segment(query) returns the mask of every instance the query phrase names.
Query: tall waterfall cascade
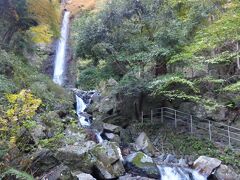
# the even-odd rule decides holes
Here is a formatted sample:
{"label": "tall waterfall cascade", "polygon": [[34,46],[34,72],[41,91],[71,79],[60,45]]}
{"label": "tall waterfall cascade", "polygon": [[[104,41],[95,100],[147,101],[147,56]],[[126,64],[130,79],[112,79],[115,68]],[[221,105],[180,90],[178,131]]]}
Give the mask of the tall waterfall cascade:
{"label": "tall waterfall cascade", "polygon": [[54,70],[53,80],[56,84],[63,85],[64,81],[64,76],[66,61],[66,50],[68,37],[69,23],[70,12],[66,11],[64,13],[61,30],[61,36],[59,40],[57,49],[56,54]]}

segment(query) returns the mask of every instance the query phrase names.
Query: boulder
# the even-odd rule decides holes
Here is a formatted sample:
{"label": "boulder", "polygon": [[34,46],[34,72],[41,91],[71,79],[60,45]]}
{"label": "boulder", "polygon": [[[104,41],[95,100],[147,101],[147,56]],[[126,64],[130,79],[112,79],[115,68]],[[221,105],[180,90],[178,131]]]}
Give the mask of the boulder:
{"label": "boulder", "polygon": [[223,165],[220,165],[214,173],[213,176],[218,180],[235,180],[240,179],[240,176],[235,173],[233,169],[227,166],[222,164]]}
{"label": "boulder", "polygon": [[105,141],[100,144],[96,144],[96,143],[92,141],[88,141],[78,145],[72,145],[68,146],[58,149],[55,157],[65,165],[69,166],[71,170],[76,171],[81,171],[90,174],[94,173],[98,177],[101,179],[111,179],[116,178],[124,174],[125,170],[122,163],[123,160],[120,149],[116,143]]}
{"label": "boulder", "polygon": [[122,157],[120,148],[118,147],[116,143],[105,141],[101,144],[98,144],[91,152],[94,157],[96,157],[97,160],[95,164],[94,163],[94,168],[95,172],[100,179],[111,179],[116,178],[123,175],[125,172],[125,170],[123,164],[123,159]]}
{"label": "boulder", "polygon": [[151,156],[153,156],[156,151],[155,147],[152,144],[150,140],[147,136],[146,133],[142,132],[137,138],[135,142],[136,146],[136,150],[138,151],[142,151],[147,154]]}
{"label": "boulder", "polygon": [[104,133],[103,137],[104,137],[108,140],[112,142],[116,142],[120,144],[121,141],[119,136],[115,134],[111,133]]}
{"label": "boulder", "polygon": [[121,130],[121,127],[111,124],[105,123],[103,123],[103,130],[106,132],[110,133],[119,134]]}
{"label": "boulder", "polygon": [[94,157],[93,158],[90,152],[92,150],[96,147],[96,143],[92,141],[88,141],[86,142],[85,142],[80,145],[72,145],[64,147],[58,149],[55,155],[56,158],[64,164],[70,167],[71,170],[80,170],[87,173],[92,173],[92,169],[93,165],[96,161]]}
{"label": "boulder", "polygon": [[52,169],[47,173],[40,178],[40,179],[53,180],[68,180],[73,179],[73,177],[70,170],[67,166],[61,165],[59,166],[58,166]]}
{"label": "boulder", "polygon": [[134,174],[141,175],[139,176],[154,178],[159,179],[160,175],[157,165],[154,163],[152,158],[141,152],[137,152],[132,154],[131,154],[127,156],[125,166],[126,164],[126,169],[130,172]]}
{"label": "boulder", "polygon": [[[34,172],[34,176],[40,176],[48,172],[53,168],[61,164],[60,163],[56,158],[55,158],[53,153],[50,150],[46,149],[42,149],[38,151],[29,156],[28,159],[32,161],[25,164],[29,169],[30,172]],[[24,164],[24,161],[23,160],[22,165]],[[30,163],[30,167],[29,165]]]}
{"label": "boulder", "polygon": [[196,160],[195,161],[193,165],[193,168],[199,172],[206,177],[210,176],[214,170],[218,168],[221,164],[221,161],[219,159],[207,157],[208,156],[201,156]]}
{"label": "boulder", "polygon": [[79,173],[81,174],[77,174],[76,176],[78,180],[96,180],[92,175],[84,173]]}

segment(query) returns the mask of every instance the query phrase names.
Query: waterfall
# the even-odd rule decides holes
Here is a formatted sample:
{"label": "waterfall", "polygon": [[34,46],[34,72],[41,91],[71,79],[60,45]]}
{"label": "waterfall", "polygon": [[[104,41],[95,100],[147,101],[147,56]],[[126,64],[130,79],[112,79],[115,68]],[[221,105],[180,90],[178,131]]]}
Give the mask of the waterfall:
{"label": "waterfall", "polygon": [[163,180],[207,180],[207,178],[206,178],[200,174],[196,171],[186,168],[176,167],[158,166],[158,168],[160,172],[160,179]]}
{"label": "waterfall", "polygon": [[64,82],[64,76],[65,66],[66,52],[66,48],[68,36],[69,20],[70,12],[66,11],[65,11],[62,23],[61,32],[61,36],[59,40],[58,47],[56,53],[55,63],[54,72],[53,81],[57,84],[62,85]]}
{"label": "waterfall", "polygon": [[77,105],[76,106],[76,110],[79,120],[79,121],[81,125],[81,126],[86,127],[86,126],[90,126],[91,124],[89,120],[89,119],[84,116],[84,110],[85,110],[87,106],[82,99],[81,97],[80,99],[80,97],[76,95],[76,101]]}

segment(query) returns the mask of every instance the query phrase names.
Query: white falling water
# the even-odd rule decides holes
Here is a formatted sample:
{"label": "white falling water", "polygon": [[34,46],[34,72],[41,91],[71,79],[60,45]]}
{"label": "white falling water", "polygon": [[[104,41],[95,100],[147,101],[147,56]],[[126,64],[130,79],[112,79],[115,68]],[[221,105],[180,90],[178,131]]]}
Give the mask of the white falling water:
{"label": "white falling water", "polygon": [[177,167],[157,166],[160,172],[160,179],[163,180],[207,180],[207,179],[196,171],[190,169]]}
{"label": "white falling water", "polygon": [[76,101],[77,105],[76,106],[76,110],[79,120],[80,124],[84,127],[89,126],[91,125],[89,121],[85,119],[87,118],[83,116],[82,117],[82,113],[84,113],[84,109],[85,110],[87,106],[81,98],[76,95]]}
{"label": "white falling water", "polygon": [[66,52],[66,48],[68,36],[69,20],[70,12],[66,11],[65,11],[62,23],[61,33],[61,37],[59,40],[58,49],[57,47],[55,62],[54,72],[53,81],[57,84],[62,85],[64,81],[65,62]]}

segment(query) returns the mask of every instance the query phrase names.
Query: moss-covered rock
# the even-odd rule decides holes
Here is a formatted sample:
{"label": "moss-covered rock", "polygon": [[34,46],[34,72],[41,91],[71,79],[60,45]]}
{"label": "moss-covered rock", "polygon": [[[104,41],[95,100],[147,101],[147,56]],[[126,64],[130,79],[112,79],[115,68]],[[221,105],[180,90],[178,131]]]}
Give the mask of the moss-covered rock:
{"label": "moss-covered rock", "polygon": [[152,158],[141,152],[136,152],[138,153],[134,153],[127,156],[126,161],[126,168],[130,171],[135,174],[137,174],[141,176],[147,177],[159,179],[160,175],[159,171],[156,165],[153,161]]}

